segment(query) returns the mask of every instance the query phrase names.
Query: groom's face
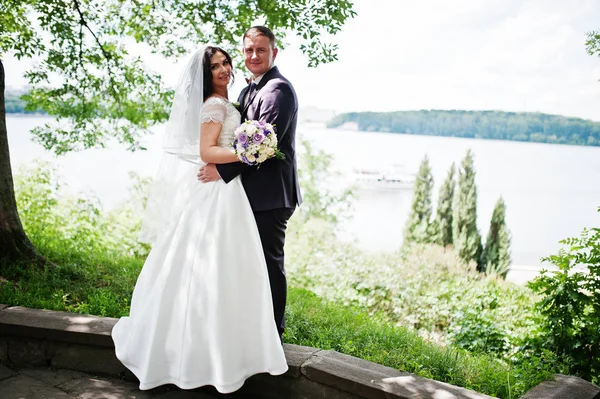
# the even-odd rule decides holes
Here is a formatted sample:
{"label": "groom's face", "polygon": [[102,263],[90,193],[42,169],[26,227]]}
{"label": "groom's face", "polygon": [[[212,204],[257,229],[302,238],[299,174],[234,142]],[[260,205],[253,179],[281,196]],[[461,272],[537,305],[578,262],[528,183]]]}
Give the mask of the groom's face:
{"label": "groom's face", "polygon": [[265,36],[262,35],[252,36],[253,37],[247,36],[244,40],[244,45],[243,49],[245,60],[245,64],[248,70],[256,77],[266,73],[273,66],[278,50],[272,47],[269,39]]}

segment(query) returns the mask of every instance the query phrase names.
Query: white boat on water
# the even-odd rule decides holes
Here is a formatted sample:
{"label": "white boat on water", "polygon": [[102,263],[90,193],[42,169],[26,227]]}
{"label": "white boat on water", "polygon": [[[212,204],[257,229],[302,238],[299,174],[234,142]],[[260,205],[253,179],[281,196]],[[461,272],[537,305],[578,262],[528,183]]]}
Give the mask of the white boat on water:
{"label": "white boat on water", "polygon": [[382,170],[377,169],[355,168],[353,172],[354,178],[354,182],[358,188],[363,189],[377,190],[388,189],[394,190],[399,189],[412,189],[415,179],[414,173],[409,173],[403,165],[394,165],[393,167]]}

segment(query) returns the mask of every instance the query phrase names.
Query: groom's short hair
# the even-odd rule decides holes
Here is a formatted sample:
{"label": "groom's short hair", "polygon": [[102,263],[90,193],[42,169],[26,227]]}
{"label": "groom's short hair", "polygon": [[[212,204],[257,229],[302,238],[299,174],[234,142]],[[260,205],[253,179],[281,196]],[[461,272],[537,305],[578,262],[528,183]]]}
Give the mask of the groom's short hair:
{"label": "groom's short hair", "polygon": [[268,28],[264,26],[254,26],[250,28],[249,28],[244,34],[242,39],[244,43],[246,37],[264,36],[268,38],[270,42],[272,48],[275,48],[275,36],[272,31]]}

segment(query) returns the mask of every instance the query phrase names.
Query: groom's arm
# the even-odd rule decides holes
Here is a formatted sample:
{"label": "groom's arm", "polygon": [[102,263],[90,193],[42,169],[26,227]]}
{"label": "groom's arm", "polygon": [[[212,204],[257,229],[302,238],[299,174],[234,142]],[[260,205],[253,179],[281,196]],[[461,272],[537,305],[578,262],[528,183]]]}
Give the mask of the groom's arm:
{"label": "groom's arm", "polygon": [[233,162],[235,163],[217,164],[216,167],[218,172],[221,178],[225,183],[229,183],[232,180],[238,175],[240,174],[250,166],[246,164],[241,162]]}

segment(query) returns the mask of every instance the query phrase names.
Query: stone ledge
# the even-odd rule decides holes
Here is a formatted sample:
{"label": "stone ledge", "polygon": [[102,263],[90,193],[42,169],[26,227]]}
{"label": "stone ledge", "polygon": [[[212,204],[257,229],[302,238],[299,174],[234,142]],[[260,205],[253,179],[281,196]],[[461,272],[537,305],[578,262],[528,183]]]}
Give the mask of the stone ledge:
{"label": "stone ledge", "polygon": [[521,399],[600,399],[600,387],[578,377],[556,374],[554,380],[544,381],[525,394]]}
{"label": "stone ledge", "polygon": [[379,399],[442,398],[465,399],[491,399],[493,397],[448,384],[420,377],[410,373],[402,372],[392,368],[367,361],[333,351],[320,351],[310,358],[302,367],[302,372],[308,379],[352,393],[362,398]]}
{"label": "stone ledge", "polygon": [[302,374],[302,367],[312,356],[320,351],[320,349],[295,345],[288,344],[284,344],[284,350],[288,366],[288,371],[283,375],[291,377],[300,377]]}
{"label": "stone ledge", "polygon": [[0,305],[0,329],[2,335],[9,336],[17,336],[21,338],[28,338],[45,339],[54,341],[92,345],[96,346],[113,347],[112,339],[110,333],[117,319],[48,310],[31,309],[22,307],[1,307],[5,305]]}
{"label": "stone ledge", "polygon": [[[279,377],[262,374],[251,377],[239,392],[261,398],[322,399],[390,399],[488,399],[492,397],[469,390],[421,377],[333,351],[325,351],[314,348],[285,344],[284,349],[289,368],[287,373]],[[31,364],[42,364],[67,369],[128,377],[132,377],[116,358],[110,333],[117,319],[75,314],[64,312],[0,306],[0,363]],[[564,399],[569,398],[600,399],[600,388],[579,378],[558,375],[555,380],[542,383],[527,393],[522,399]]]}

